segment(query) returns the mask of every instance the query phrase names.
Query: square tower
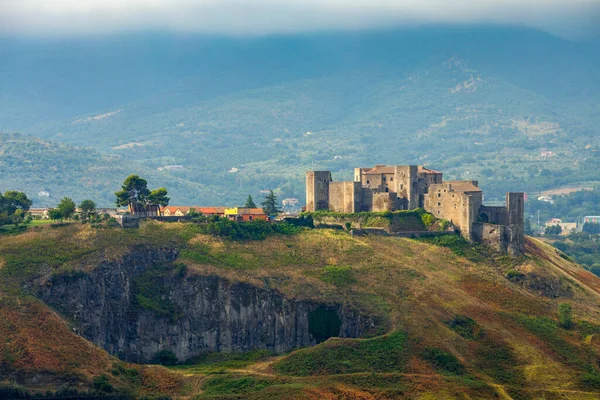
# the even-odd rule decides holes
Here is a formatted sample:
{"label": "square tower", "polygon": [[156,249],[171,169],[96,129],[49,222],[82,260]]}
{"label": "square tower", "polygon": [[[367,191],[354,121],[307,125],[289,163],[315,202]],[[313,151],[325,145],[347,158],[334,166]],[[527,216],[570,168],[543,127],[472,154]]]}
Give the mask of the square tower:
{"label": "square tower", "polygon": [[329,210],[329,183],[332,182],[331,171],[308,171],[306,174],[306,211],[311,212],[319,210]]}

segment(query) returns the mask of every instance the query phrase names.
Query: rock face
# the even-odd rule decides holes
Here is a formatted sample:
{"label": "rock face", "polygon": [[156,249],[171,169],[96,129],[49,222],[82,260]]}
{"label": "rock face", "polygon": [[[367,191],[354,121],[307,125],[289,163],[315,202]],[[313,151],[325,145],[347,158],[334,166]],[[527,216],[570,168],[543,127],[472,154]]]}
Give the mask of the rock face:
{"label": "rock face", "polygon": [[[241,283],[232,283],[217,276],[202,276],[185,273],[185,267],[172,267],[178,253],[175,249],[138,248],[133,250],[119,262],[103,262],[89,274],[80,273],[52,279],[38,291],[41,298],[71,320],[78,333],[115,355],[132,362],[148,362],[159,351],[170,350],[182,361],[207,351],[239,352],[260,349],[281,352],[316,344],[315,324],[321,323],[340,329],[332,336],[357,337],[372,326],[372,321],[339,304],[322,304],[285,298],[277,291]],[[337,316],[338,320],[315,322],[314,314]],[[158,267],[160,274],[154,272]]]}

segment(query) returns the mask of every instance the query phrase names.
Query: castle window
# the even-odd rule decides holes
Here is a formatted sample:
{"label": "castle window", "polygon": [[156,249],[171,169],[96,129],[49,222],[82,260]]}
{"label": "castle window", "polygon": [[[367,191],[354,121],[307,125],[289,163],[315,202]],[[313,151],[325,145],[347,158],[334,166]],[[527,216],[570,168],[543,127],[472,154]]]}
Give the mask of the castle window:
{"label": "castle window", "polygon": [[368,180],[365,182],[368,184],[371,182]]}
{"label": "castle window", "polygon": [[442,196],[440,195],[442,194],[438,193],[438,198]]}
{"label": "castle window", "polygon": [[327,179],[323,179],[323,182],[326,183],[327,183]]}
{"label": "castle window", "polygon": [[456,197],[454,196],[456,195],[452,194],[452,198]]}
{"label": "castle window", "polygon": [[442,203],[438,202],[438,207],[442,205],[440,204]]}
{"label": "castle window", "polygon": [[389,192],[389,188],[387,186],[385,189],[385,192]]}
{"label": "castle window", "polygon": [[438,216],[440,213],[439,209],[437,212]]}
{"label": "castle window", "polygon": [[401,183],[400,188],[402,190],[403,190],[403,186]]}
{"label": "castle window", "polygon": [[384,183],[386,181],[386,177],[384,175],[382,179],[383,181]]}
{"label": "castle window", "polygon": [[393,180],[393,177],[390,177],[390,182],[394,181]]}
{"label": "castle window", "polygon": [[249,216],[249,220],[252,221],[253,220],[253,216]]}

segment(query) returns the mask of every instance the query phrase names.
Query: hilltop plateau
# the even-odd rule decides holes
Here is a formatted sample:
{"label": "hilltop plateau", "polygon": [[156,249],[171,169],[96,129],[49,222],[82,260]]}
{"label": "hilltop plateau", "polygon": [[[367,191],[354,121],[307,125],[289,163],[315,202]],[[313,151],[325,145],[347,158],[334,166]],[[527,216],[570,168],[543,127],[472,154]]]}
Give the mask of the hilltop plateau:
{"label": "hilltop plateau", "polygon": [[[313,398],[391,399],[396,398],[597,398],[600,391],[599,344],[596,336],[600,331],[600,280],[556,249],[537,240],[527,237],[525,257],[517,258],[496,254],[482,246],[473,246],[457,236],[418,239],[374,236],[353,236],[343,230],[302,228],[284,225],[264,236],[260,224],[250,225],[257,240],[234,240],[230,228],[208,232],[202,224],[148,222],[139,229],[126,230],[101,224],[63,224],[32,228],[21,234],[0,237],[0,333],[3,339],[0,355],[1,374],[7,382],[1,390],[20,385],[33,391],[93,391],[98,395],[157,395],[208,398]],[[145,364],[162,363],[168,368]]]}

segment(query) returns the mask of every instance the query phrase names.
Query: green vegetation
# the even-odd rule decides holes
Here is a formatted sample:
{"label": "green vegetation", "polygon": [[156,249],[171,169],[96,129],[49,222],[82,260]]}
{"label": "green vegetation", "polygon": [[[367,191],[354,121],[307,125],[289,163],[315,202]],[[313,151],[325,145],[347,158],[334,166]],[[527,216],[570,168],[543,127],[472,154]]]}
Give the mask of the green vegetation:
{"label": "green vegetation", "polygon": [[205,395],[246,395],[258,392],[270,386],[283,383],[286,380],[279,378],[261,378],[249,376],[243,377],[213,377],[207,380],[202,386]]}
{"label": "green vegetation", "polygon": [[454,254],[467,258],[473,261],[482,261],[486,258],[483,254],[484,250],[481,246],[473,245],[461,236],[457,235],[442,235],[444,236],[428,237],[419,238],[418,240],[427,243],[448,248],[451,249]]}
{"label": "green vegetation", "polygon": [[249,208],[257,208],[257,207],[251,195],[248,195],[248,197],[245,202],[244,207]]}
{"label": "green vegetation", "polygon": [[481,328],[472,318],[462,315],[455,315],[453,319],[448,322],[448,326],[457,333],[461,336],[467,339],[471,339],[471,340],[480,338],[483,334]]}
{"label": "green vegetation", "polygon": [[570,304],[568,303],[562,303],[558,305],[559,318],[559,322],[562,327],[566,329],[567,329],[571,328],[573,324],[572,317],[572,309]]}
{"label": "green vegetation", "polygon": [[198,233],[203,233],[233,240],[263,240],[270,235],[277,234],[290,235],[298,233],[303,229],[288,222],[276,223],[272,223],[262,220],[243,222],[232,221],[226,218],[214,218],[207,219],[201,216],[200,219],[196,219]]}
{"label": "green vegetation", "polygon": [[552,237],[552,245],[559,250],[591,272],[599,276],[600,276],[600,248],[599,244],[600,240],[600,235],[596,234],[581,233],[573,233],[565,237]]}
{"label": "green vegetation", "polygon": [[334,285],[341,288],[349,286],[355,284],[357,280],[351,267],[345,267],[335,266],[326,266],[322,268],[318,275],[320,279],[324,282]]}
{"label": "green vegetation", "polygon": [[278,205],[277,198],[272,189],[268,193],[265,197],[265,199],[262,203],[262,207],[265,213],[270,216],[276,216],[281,213],[282,213],[282,209]]}
{"label": "green vegetation", "polygon": [[360,372],[398,372],[403,370],[407,355],[407,335],[402,332],[396,332],[371,339],[354,340],[346,339],[331,339],[326,342],[309,349],[303,349],[292,353],[274,364],[275,370],[281,374],[297,376],[341,374]]}
{"label": "green vegetation", "polygon": [[11,224],[18,228],[18,225],[24,221],[26,213],[32,205],[32,201],[28,199],[25,193],[16,191],[6,191],[3,196],[0,192],[0,226]]}
{"label": "green vegetation", "polygon": [[435,369],[445,374],[458,375],[462,375],[466,373],[466,369],[454,355],[450,353],[437,348],[427,348],[423,354],[423,358],[428,361],[433,365]]}
{"label": "green vegetation", "polygon": [[266,350],[254,350],[242,353],[226,353],[218,352],[204,353],[171,368],[186,373],[217,374],[223,373],[228,370],[242,369],[253,363],[265,360],[274,355]]}
{"label": "green vegetation", "polygon": [[186,269],[185,265],[179,264],[174,265],[160,265],[147,269],[135,278],[133,283],[134,303],[139,309],[148,310],[160,316],[167,317],[174,321],[183,315],[181,309],[167,297],[169,290],[162,285],[163,279],[167,276],[178,276],[182,277],[186,274]]}
{"label": "green vegetation", "polygon": [[427,226],[431,226],[433,222],[429,223],[431,214],[427,213],[421,209],[406,211],[399,211],[344,213],[325,210],[320,210],[313,212],[303,214],[303,216],[312,218],[316,221],[327,223],[329,220],[341,223],[345,223],[349,222],[366,228],[371,227],[376,227],[389,229],[393,231],[422,231],[426,230]]}
{"label": "green vegetation", "polygon": [[147,181],[141,178],[137,175],[130,175],[124,181],[121,190],[115,193],[117,199],[116,202],[117,206],[127,206],[136,213],[148,211],[150,206],[167,206],[170,200],[167,196],[167,191],[165,188],[161,188],[150,191],[147,187]]}

